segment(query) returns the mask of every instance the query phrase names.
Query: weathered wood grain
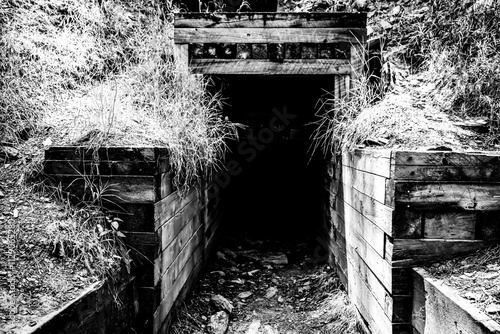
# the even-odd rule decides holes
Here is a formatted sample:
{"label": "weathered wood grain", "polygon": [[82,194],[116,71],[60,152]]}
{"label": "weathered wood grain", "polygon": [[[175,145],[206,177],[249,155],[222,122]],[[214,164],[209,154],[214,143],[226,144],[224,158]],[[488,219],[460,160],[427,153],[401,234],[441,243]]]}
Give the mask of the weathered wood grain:
{"label": "weathered wood grain", "polygon": [[412,272],[411,268],[392,268],[392,295],[412,295]]}
{"label": "weathered wood grain", "polygon": [[122,204],[117,206],[117,208],[109,208],[113,213],[123,220],[123,223],[120,224],[120,230],[135,232],[151,232],[155,231],[154,226],[154,206],[151,202],[151,204]]}
{"label": "weathered wood grain", "polygon": [[161,246],[156,232],[138,232],[122,231],[126,237],[123,240],[128,246],[132,247],[132,253],[136,252],[140,252],[140,256],[146,258],[150,261],[154,261],[155,258],[158,253]]}
{"label": "weathered wood grain", "polygon": [[[162,252],[161,267],[161,282],[160,280],[161,288],[161,300],[165,297],[169,287],[174,283],[182,269],[187,262],[198,245],[205,236],[199,217],[194,217],[191,224],[187,226],[188,230],[183,237],[180,234],[178,240]],[[157,267],[155,262],[155,268]]]}
{"label": "weathered wood grain", "polygon": [[189,47],[187,43],[181,44],[176,44],[178,43],[174,44],[174,58],[176,65],[176,69],[181,73],[187,74],[188,73],[189,63]]}
{"label": "weathered wood grain", "polygon": [[382,257],[355,232],[348,228],[348,235],[346,236],[347,246],[347,252],[348,258],[356,258],[354,252],[368,265],[370,269],[383,284],[387,291],[392,291],[392,269],[390,264]]}
{"label": "weathered wood grain", "polygon": [[411,208],[424,208],[429,209],[436,208],[446,209],[479,210],[487,211],[496,210],[500,210],[500,186],[493,184],[446,183],[439,183],[395,182],[395,200],[396,204],[404,204]]}
{"label": "weathered wood grain", "polygon": [[393,238],[408,239],[422,238],[423,218],[423,212],[420,210],[416,210],[408,209],[403,206],[397,206],[394,212],[393,229],[394,233]]}
{"label": "weathered wood grain", "polygon": [[[50,175],[56,184],[60,183],[63,191],[67,191],[80,200],[85,197],[89,200],[92,196],[92,192],[100,192],[100,198],[105,206],[109,205],[126,203],[127,204],[144,204],[155,203],[157,199],[157,185],[153,176],[131,176],[127,175],[119,176],[107,176],[107,175],[85,178],[80,175],[69,175]],[[93,189],[88,188],[91,182],[93,185]]]}
{"label": "weathered wood grain", "polygon": [[112,175],[135,175],[139,176],[146,175],[157,175],[159,172],[158,163],[155,161],[115,161],[103,160],[99,161],[83,160],[48,160],[44,162],[44,172],[49,175],[54,174],[68,174],[73,175],[77,174]]}
{"label": "weathered wood grain", "polygon": [[350,69],[349,62],[344,60],[336,59],[286,59],[278,61],[267,59],[193,59],[190,63],[190,68],[193,74],[232,75],[331,75],[350,74]]}
{"label": "weathered wood grain", "polygon": [[358,77],[363,74],[363,67],[365,63],[365,56],[364,45],[366,42],[366,35],[358,34],[355,41],[351,42],[352,43],[350,51],[351,71],[351,78],[355,84],[359,82]]}
{"label": "weathered wood grain", "polygon": [[356,252],[351,252],[352,257],[349,257],[350,266],[349,270],[350,278],[353,275],[359,276],[358,280],[359,279],[366,283],[369,289],[377,301],[384,311],[385,314],[391,322],[393,318],[393,304],[392,291],[387,291],[385,287],[370,269],[366,263],[359,256]]}
{"label": "weathered wood grain", "polygon": [[200,205],[200,201],[198,198],[194,198],[193,200],[188,203],[180,210],[169,220],[158,230],[161,237],[162,251],[168,246],[172,243],[177,236],[179,234],[198,212],[202,211],[203,209]]}
{"label": "weathered wood grain", "polygon": [[382,204],[386,203],[385,202],[386,188],[386,178],[373,174],[357,170],[343,165],[342,168],[342,182],[345,186],[344,187],[344,191],[346,190],[347,186],[351,186],[360,192],[374,199]]}
{"label": "weathered wood grain", "polygon": [[352,168],[355,169],[389,178],[391,177],[391,150],[356,150],[352,153],[348,154],[344,154],[342,158],[342,164],[343,164]]}
{"label": "weathered wood grain", "polygon": [[487,211],[485,212],[477,212],[476,233],[476,239],[483,240],[500,240],[500,211]]}
{"label": "weathered wood grain", "polygon": [[408,165],[433,166],[475,166],[500,165],[500,153],[496,152],[465,152],[433,151],[423,151],[419,152],[415,151],[394,151],[394,162],[395,166],[402,165],[410,166]]}
{"label": "weathered wood grain", "polygon": [[[214,224],[210,232],[211,237],[200,239],[197,237],[187,245],[191,248],[194,243],[197,243],[197,246],[189,252],[190,256],[185,263],[183,267],[179,266],[174,266],[171,268],[181,268],[177,273],[172,272],[173,276],[176,276],[175,281],[170,281],[163,286],[167,288],[166,292],[161,291],[164,297],[154,315],[154,322],[153,327],[155,334],[168,315],[175,301],[178,297],[184,286],[188,283],[194,284],[195,280],[191,280],[188,278],[193,277],[192,274],[197,272],[196,269],[199,264],[202,264],[204,259],[206,259],[206,253],[210,248],[215,237],[215,231],[212,229],[216,229],[218,225]],[[199,230],[201,232],[201,226]]]}
{"label": "weathered wood grain", "polygon": [[433,278],[424,270],[420,268],[414,268],[414,274],[416,285],[414,291],[415,295],[413,308],[415,315],[413,318],[413,325],[420,334],[432,334],[436,333],[445,334],[453,334],[457,333],[470,334],[487,334],[500,333],[500,324],[497,323],[466,300],[458,295],[455,290],[447,286],[441,281]]}
{"label": "weathered wood grain", "polygon": [[[395,239],[393,243],[392,263],[394,267],[398,267],[402,265],[409,266],[428,264],[455,257],[461,255],[469,254],[481,249],[490,247],[498,243],[493,241],[461,240],[441,239]],[[405,261],[398,262],[400,259]]]}
{"label": "weathered wood grain", "polygon": [[162,157],[166,158],[168,154],[165,149],[149,147],[104,147],[100,148],[96,151],[91,149],[87,149],[79,146],[64,146],[62,147],[51,147],[45,151],[45,160],[96,160],[94,159],[109,161],[128,161],[132,160],[147,161],[154,161],[158,158]]}
{"label": "weathered wood grain", "polygon": [[476,222],[476,217],[477,213],[473,211],[444,212],[440,211],[435,212],[431,211],[427,211],[424,216],[425,218],[424,237],[431,239],[454,239],[475,240]]}
{"label": "weathered wood grain", "polygon": [[367,323],[372,334],[384,334],[392,332],[392,323],[385,313],[382,307],[377,301],[370,290],[365,281],[363,281],[361,274],[356,272],[353,265],[348,260],[348,282],[349,286],[348,293],[351,299]]}
{"label": "weathered wood grain", "polygon": [[178,45],[193,43],[294,43],[337,43],[341,42],[354,43],[363,39],[366,34],[366,29],[362,28],[241,28],[237,29],[227,28],[176,28],[174,31],[174,42]]}
{"label": "weathered wood grain", "polygon": [[219,13],[215,14],[209,13],[176,13],[174,19],[174,28],[275,28],[333,28],[337,27],[366,28],[366,13],[291,13],[277,12],[275,13]]}
{"label": "weathered wood grain", "polygon": [[383,231],[390,236],[392,236],[393,230],[393,214],[394,210],[371,197],[356,189],[341,182],[343,196],[341,192],[337,193],[350,205],[354,208],[370,221],[375,224]]}
{"label": "weathered wood grain", "polygon": [[155,212],[154,216],[155,224],[155,228],[158,229],[171,218],[179,211],[195,198],[198,194],[198,189],[193,188],[182,198],[177,191],[169,195],[160,201],[155,203]]}
{"label": "weathered wood grain", "polygon": [[345,221],[348,222],[348,226],[358,233],[365,243],[369,244],[379,255],[383,258],[385,254],[385,234],[380,228],[358,212],[354,208],[347,204],[344,206],[345,210]]}
{"label": "weathered wood grain", "polygon": [[459,166],[417,166],[413,165],[409,166],[398,166],[395,169],[395,179],[398,180],[423,181],[427,182],[434,181],[464,181],[487,182],[500,182],[500,163],[493,165],[492,164],[477,166],[469,166],[465,165]]}

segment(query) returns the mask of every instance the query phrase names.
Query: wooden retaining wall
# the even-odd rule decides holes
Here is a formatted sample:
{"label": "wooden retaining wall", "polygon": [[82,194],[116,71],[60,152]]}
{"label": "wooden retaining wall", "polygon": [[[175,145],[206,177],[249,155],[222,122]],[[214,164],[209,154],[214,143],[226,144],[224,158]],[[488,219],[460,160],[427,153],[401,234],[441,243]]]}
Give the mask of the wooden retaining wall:
{"label": "wooden retaining wall", "polygon": [[372,333],[412,333],[411,319],[413,294],[411,268],[468,253],[490,246],[500,240],[500,154],[492,153],[421,152],[380,150],[359,150],[354,153],[343,155],[341,162],[327,161],[324,233],[328,235],[331,261],[336,267],[342,280],[346,283],[350,297],[357,307]]}
{"label": "wooden retaining wall", "polygon": [[[89,287],[79,296],[65,305],[60,309],[40,319],[36,326],[26,326],[22,329],[24,334],[77,334],[100,333],[133,333],[132,329],[134,324],[134,320],[137,315],[138,310],[135,306],[137,303],[137,293],[134,283],[134,278],[129,275],[123,267],[122,270],[114,273],[113,280],[107,280],[98,282],[93,284]],[[118,299],[121,303],[116,303]]]}
{"label": "wooden retaining wall", "polygon": [[139,298],[139,315],[135,327],[137,332],[160,333],[167,333],[173,307],[183,299],[193,285],[214,243],[220,220],[219,197],[212,191],[208,181],[198,189],[192,189],[182,197],[172,185],[167,149],[157,148],[102,148],[97,151],[89,151],[76,147],[54,147],[46,151],[45,171],[56,183],[60,183],[64,191],[70,192],[75,199],[91,198],[96,191],[102,192],[103,205],[114,211],[124,220],[120,228],[126,236],[125,241],[131,248],[136,260],[136,287]]}
{"label": "wooden retaining wall", "polygon": [[412,309],[413,307],[412,323],[414,330],[414,334],[431,334],[435,333],[446,334],[464,333],[485,334],[496,334],[500,333],[500,325],[465,299],[458,296],[455,290],[445,285],[440,280],[432,278],[426,271],[421,268],[415,268],[413,271],[413,279],[414,285],[413,292],[414,296]]}

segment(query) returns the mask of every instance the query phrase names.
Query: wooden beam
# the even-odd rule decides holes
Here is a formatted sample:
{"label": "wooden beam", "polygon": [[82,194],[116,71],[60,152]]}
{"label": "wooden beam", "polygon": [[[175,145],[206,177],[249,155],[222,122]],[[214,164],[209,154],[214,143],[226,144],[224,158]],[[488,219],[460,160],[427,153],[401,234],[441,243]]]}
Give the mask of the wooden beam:
{"label": "wooden beam", "polygon": [[199,74],[228,75],[333,75],[348,74],[350,70],[349,62],[345,60],[333,59],[286,59],[279,62],[267,59],[192,59],[190,63],[190,68],[192,73]]}
{"label": "wooden beam", "polygon": [[460,152],[438,151],[394,151],[394,165],[409,165],[432,166],[469,166],[476,165],[474,166],[496,165],[500,164],[500,152]]}
{"label": "wooden beam", "polygon": [[461,240],[439,239],[394,239],[393,243],[392,258],[394,267],[419,265],[428,264],[455,257],[472,253],[478,250],[487,248],[498,244],[498,241]]}
{"label": "wooden beam", "polygon": [[[157,202],[157,187],[154,176],[132,176],[128,175],[114,176],[93,176],[71,175],[65,174],[63,175],[51,175],[55,182],[61,184],[63,191],[67,191],[80,200],[85,196],[91,196],[92,191],[101,193],[100,195],[103,205],[108,206],[112,206],[115,204],[148,204]],[[91,183],[95,189],[88,188]]]}
{"label": "wooden beam", "polygon": [[454,333],[475,334],[487,334],[500,333],[500,325],[491,318],[469,302],[457,294],[455,290],[446,285],[440,280],[433,278],[424,270],[420,268],[414,268],[414,275],[416,284],[415,289],[413,325],[419,334],[431,334],[435,333],[450,334]]}
{"label": "wooden beam", "polygon": [[439,209],[450,208],[466,210],[482,210],[487,211],[496,210],[500,210],[500,186],[493,184],[461,183],[456,182],[452,183],[429,183],[407,182],[395,182],[395,202],[413,208]]}
{"label": "wooden beam", "polygon": [[395,168],[395,180],[422,181],[428,182],[433,181],[459,181],[492,182],[500,182],[500,164],[478,165],[461,166],[404,166],[400,165]]}
{"label": "wooden beam", "polygon": [[366,13],[289,13],[281,12],[279,13],[181,13],[176,13],[174,19],[174,28],[273,28],[332,28],[337,27],[366,28]]}
{"label": "wooden beam", "polygon": [[476,212],[472,211],[462,211],[442,212],[443,211],[434,212],[430,211],[425,213],[424,217],[424,235],[423,237],[431,239],[450,239],[471,240],[475,240],[476,222]]}
{"label": "wooden beam", "polygon": [[383,204],[385,203],[386,191],[386,181],[387,179],[381,176],[357,170],[351,168],[344,165],[342,167],[342,181],[344,185],[349,185],[356,189],[360,192],[370,197]]}
{"label": "wooden beam", "polygon": [[343,164],[352,168],[363,171],[389,178],[392,176],[390,175],[391,169],[391,150],[356,150],[352,153],[344,154],[342,158],[342,164]]}
{"label": "wooden beam", "polygon": [[150,147],[102,147],[96,150],[88,149],[84,147],[76,146],[64,146],[62,147],[51,147],[44,152],[45,160],[95,160],[96,157],[99,161],[155,161],[159,158],[167,158],[168,156],[166,149],[162,149]]}
{"label": "wooden beam", "polygon": [[176,28],[174,31],[174,40],[175,44],[201,43],[299,43],[338,43],[340,42],[355,43],[359,40],[363,39],[366,34],[366,29],[362,28],[247,28],[234,29],[230,28]]}
{"label": "wooden beam", "polygon": [[175,44],[174,47],[174,58],[176,66],[176,70],[183,74],[187,74],[188,73],[189,61],[189,45],[187,44]]}
{"label": "wooden beam", "polygon": [[342,187],[342,192],[336,193],[348,204],[354,208],[383,231],[390,236],[392,236],[393,230],[393,209],[377,201],[373,198],[350,186],[340,183]]}

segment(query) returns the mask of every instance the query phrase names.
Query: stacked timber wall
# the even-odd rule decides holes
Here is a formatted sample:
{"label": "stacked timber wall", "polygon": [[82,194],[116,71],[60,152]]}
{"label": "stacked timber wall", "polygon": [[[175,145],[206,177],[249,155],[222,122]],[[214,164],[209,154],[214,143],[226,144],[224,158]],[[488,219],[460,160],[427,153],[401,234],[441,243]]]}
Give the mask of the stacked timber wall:
{"label": "stacked timber wall", "polygon": [[167,150],[158,148],[102,148],[96,151],[89,151],[76,147],[55,147],[46,151],[45,172],[77,200],[90,199],[96,192],[101,191],[102,204],[123,219],[120,229],[126,236],[125,241],[132,249],[136,259],[135,280],[139,303],[139,311],[134,327],[137,332],[167,333],[173,307],[183,299],[193,284],[205,261],[214,242],[219,222],[219,196],[211,191],[208,182],[199,189],[192,189],[183,197],[172,185]]}
{"label": "stacked timber wall", "polygon": [[421,152],[378,150],[359,150],[354,153],[344,155],[339,162],[329,161],[327,171],[327,190],[324,232],[328,234],[331,259],[347,287],[351,299],[357,307],[372,333],[412,333],[412,307],[413,293],[411,268],[468,253],[490,246],[500,240],[500,196],[500,155],[483,153],[471,154],[448,152]]}
{"label": "stacked timber wall", "polygon": [[446,334],[463,333],[486,334],[496,334],[500,333],[500,324],[496,322],[489,316],[482,312],[468,301],[458,296],[455,290],[445,285],[442,281],[432,278],[426,271],[421,268],[415,268],[413,271],[413,291],[414,295],[413,302],[412,323],[414,330],[414,334],[431,334],[435,333]]}

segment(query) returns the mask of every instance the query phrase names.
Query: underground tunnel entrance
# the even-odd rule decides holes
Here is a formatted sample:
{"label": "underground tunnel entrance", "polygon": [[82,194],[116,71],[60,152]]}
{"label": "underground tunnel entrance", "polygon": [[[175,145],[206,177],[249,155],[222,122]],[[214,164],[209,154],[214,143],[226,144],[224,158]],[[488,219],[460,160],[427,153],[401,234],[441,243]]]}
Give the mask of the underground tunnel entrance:
{"label": "underground tunnel entrance", "polygon": [[313,128],[314,115],[320,105],[320,98],[328,98],[333,89],[333,78],[328,76],[318,77],[238,77],[234,76],[216,80],[226,98],[224,113],[230,120],[247,126],[239,132],[239,141],[230,143],[225,163],[228,170],[225,180],[220,180],[221,200],[225,218],[223,226],[226,233],[257,239],[268,239],[301,243],[310,239],[314,240],[317,228],[321,220],[321,197],[323,193],[324,171],[323,158],[318,154],[311,155],[311,135]]}
{"label": "underground tunnel entrance", "polygon": [[189,298],[176,314],[171,333],[217,333],[254,334],[361,333],[354,309],[350,305],[335,270],[327,264],[327,242],[322,242],[319,231],[322,220],[322,197],[324,193],[325,162],[321,154],[310,155],[312,125],[319,100],[327,92],[332,91],[333,79],[328,77],[314,78],[277,78],[247,77],[243,79],[230,77],[219,82],[227,99],[224,113],[232,121],[248,126],[240,131],[239,141],[231,143],[226,158],[227,173],[220,173],[217,182],[221,191],[222,233],[215,250]]}

